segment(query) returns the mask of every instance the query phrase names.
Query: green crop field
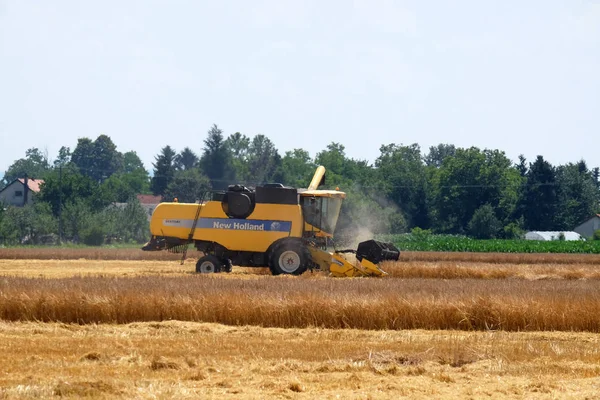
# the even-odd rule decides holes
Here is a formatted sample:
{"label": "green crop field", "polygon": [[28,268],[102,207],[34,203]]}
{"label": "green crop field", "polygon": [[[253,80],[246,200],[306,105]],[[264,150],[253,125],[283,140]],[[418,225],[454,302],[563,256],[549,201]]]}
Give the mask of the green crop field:
{"label": "green crop field", "polygon": [[569,241],[557,240],[553,241],[517,240],[505,240],[501,239],[487,240],[478,240],[462,236],[448,235],[425,235],[400,234],[396,235],[382,235],[378,239],[394,243],[400,250],[413,251],[467,252],[490,252],[513,253],[575,253],[600,254],[600,241]]}

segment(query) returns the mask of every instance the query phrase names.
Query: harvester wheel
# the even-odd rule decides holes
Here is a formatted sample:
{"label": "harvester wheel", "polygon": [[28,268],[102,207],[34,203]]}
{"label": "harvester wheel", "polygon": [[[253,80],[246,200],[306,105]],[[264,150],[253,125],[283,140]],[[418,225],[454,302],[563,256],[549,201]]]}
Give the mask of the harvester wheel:
{"label": "harvester wheel", "polygon": [[205,255],[198,260],[196,266],[196,273],[216,273],[221,271],[221,262],[216,256],[212,255]]}
{"label": "harvester wheel", "polygon": [[284,242],[277,245],[271,253],[269,264],[270,269],[273,275],[286,274],[299,275],[306,271],[310,256],[308,251],[301,243],[295,242]]}

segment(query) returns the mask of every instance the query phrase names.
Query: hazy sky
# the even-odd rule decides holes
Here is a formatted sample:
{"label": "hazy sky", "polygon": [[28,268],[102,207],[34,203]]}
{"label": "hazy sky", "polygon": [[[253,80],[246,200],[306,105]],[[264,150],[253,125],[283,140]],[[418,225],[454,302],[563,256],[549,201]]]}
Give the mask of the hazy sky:
{"label": "hazy sky", "polygon": [[281,152],[300,147],[314,155],[332,141],[344,143],[348,156],[375,161],[382,143],[419,144],[425,153],[430,146],[442,143],[504,150],[513,161],[522,153],[531,161],[539,153],[555,165],[585,159],[590,167],[600,166],[600,0],[458,1],[393,1],[389,0],[323,1],[50,1],[0,0],[0,174],[30,147],[45,149],[53,160],[62,144],[74,148],[78,138],[108,134],[122,152],[135,150],[150,170],[155,155],[167,144],[179,150],[188,145],[200,155],[207,130],[216,122],[226,135],[238,131],[250,136],[261,133],[270,137]]}

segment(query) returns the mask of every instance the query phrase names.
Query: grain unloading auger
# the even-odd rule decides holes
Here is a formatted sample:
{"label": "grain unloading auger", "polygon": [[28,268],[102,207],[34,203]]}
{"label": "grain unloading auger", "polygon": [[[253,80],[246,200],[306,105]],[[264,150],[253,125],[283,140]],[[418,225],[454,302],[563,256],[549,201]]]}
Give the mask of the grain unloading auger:
{"label": "grain unloading auger", "polygon": [[232,265],[251,267],[269,267],[273,275],[285,274],[300,275],[308,269],[324,270],[337,277],[381,276],[388,275],[377,265],[383,260],[399,260],[400,251],[390,243],[371,240],[360,243],[357,250],[329,250],[345,193],[338,190],[319,190],[318,186],[324,183],[325,167],[318,166],[308,189],[298,189],[276,184],[266,184],[252,189],[239,185],[228,186],[228,191],[213,193],[210,200],[193,203],[160,203],[154,211],[150,223],[151,239],[142,249],[148,251],[168,250],[173,251],[183,250],[184,256],[188,245],[192,244],[205,255],[196,263],[196,272],[204,273],[219,272],[230,272]]}

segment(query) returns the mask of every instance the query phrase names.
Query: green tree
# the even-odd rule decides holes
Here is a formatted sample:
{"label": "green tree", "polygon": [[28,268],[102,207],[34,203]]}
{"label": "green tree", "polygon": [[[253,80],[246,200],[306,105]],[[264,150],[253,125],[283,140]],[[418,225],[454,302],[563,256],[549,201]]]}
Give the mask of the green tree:
{"label": "green tree", "polygon": [[76,198],[66,203],[62,211],[61,217],[63,229],[63,237],[67,240],[77,243],[81,241],[83,236],[87,233],[86,230],[93,225],[97,225],[98,222],[95,220],[93,211],[87,202],[80,198]]}
{"label": "green tree", "polygon": [[237,158],[241,157],[245,157],[247,156],[251,141],[249,137],[240,133],[239,131],[235,133],[230,135],[226,140],[226,144],[232,155],[232,156]]}
{"label": "green tree", "polygon": [[309,184],[316,169],[316,166],[309,155],[308,151],[300,148],[297,148],[286,152],[282,160],[283,181],[288,185],[299,188],[306,188]]}
{"label": "green tree", "polygon": [[[117,180],[121,182],[127,190],[121,191],[118,201],[125,201],[129,197],[136,194],[150,194],[150,180],[148,172],[145,168],[141,160],[135,151],[130,151],[123,154],[123,161],[122,168],[116,173],[111,176],[108,180]],[[126,195],[122,192],[125,192],[129,195]]]}
{"label": "green tree", "polygon": [[318,152],[315,158],[315,164],[326,167],[326,180],[324,188],[328,188],[333,189],[337,187],[347,192],[350,190],[357,191],[362,191],[361,187],[366,186],[375,186],[372,181],[375,176],[371,173],[375,171],[366,161],[360,160],[355,160],[347,157],[345,151],[345,147],[339,143],[333,142],[326,146],[325,150]]}
{"label": "green tree", "polygon": [[248,180],[258,184],[282,180],[281,171],[281,158],[272,141],[264,135],[260,134],[254,137],[251,142],[248,151]]}
{"label": "green tree", "polygon": [[523,225],[524,227],[524,221],[523,217],[520,218],[505,225],[503,229],[502,236],[505,239],[519,239],[523,238],[524,233]]}
{"label": "green tree", "polygon": [[250,138],[238,132],[232,134],[226,139],[225,144],[230,154],[231,164],[234,176],[236,181],[239,182],[245,181],[249,177],[248,155],[250,144]]}
{"label": "green tree", "polygon": [[414,144],[407,146],[392,144],[381,146],[380,155],[375,162],[380,180],[387,195],[401,210],[408,220],[409,228],[416,226],[423,228],[428,228],[430,224],[427,200],[427,184],[425,168],[422,159],[419,144]]}
{"label": "green tree", "polygon": [[174,177],[168,186],[165,192],[165,197],[170,201],[175,198],[177,198],[179,202],[189,203],[193,203],[197,200],[204,199],[206,194],[211,188],[209,179],[197,169],[193,169],[176,171]]}
{"label": "green tree", "polygon": [[185,147],[175,158],[175,167],[179,170],[189,170],[198,167],[199,163],[199,158],[189,147]]}
{"label": "green tree", "polygon": [[528,169],[525,156],[522,154],[521,154],[517,157],[519,158],[519,162],[516,166],[517,169],[522,177],[526,177],[527,175]]}
{"label": "green tree", "polygon": [[556,183],[556,169],[540,155],[536,159],[529,167],[526,178],[526,186],[523,194],[522,203],[523,215],[526,229],[548,231],[556,230],[559,201]]}
{"label": "green tree", "polygon": [[0,201],[0,243],[4,243],[4,239],[2,229],[4,216],[6,212],[7,208],[6,207],[3,203],[4,202]]}
{"label": "green tree", "polygon": [[135,179],[133,182],[129,182],[130,174],[122,174],[118,173],[113,175],[104,181],[100,186],[100,190],[106,198],[113,202],[126,202],[131,197],[141,192],[135,190],[130,184],[131,183],[136,184]]}
{"label": "green tree", "polygon": [[94,165],[95,171],[89,176],[98,181],[102,181],[118,171],[121,167],[123,162],[122,154],[118,152],[115,145],[109,136],[105,135],[101,135],[96,138],[93,145]]}
{"label": "green tree", "polygon": [[176,152],[168,145],[161,149],[161,153],[155,157],[155,163],[153,163],[154,173],[150,183],[150,189],[154,195],[164,195],[169,184],[172,180],[176,169],[175,166],[175,162]]}
{"label": "green tree", "polygon": [[36,147],[26,150],[25,157],[17,160],[12,164],[10,165],[3,178],[5,184],[8,184],[18,178],[24,178],[25,176],[36,179],[44,179],[49,170],[50,167],[47,156]]}
{"label": "green tree", "polygon": [[592,172],[588,170],[585,161],[582,160],[575,164],[571,163],[557,167],[556,179],[558,190],[558,212],[557,225],[560,230],[571,230],[595,213],[600,197]]}
{"label": "green tree", "polygon": [[35,202],[31,204],[21,207],[17,207],[11,206],[7,207],[0,224],[0,240],[8,244],[41,244],[45,238],[57,231],[57,223],[56,219],[52,214],[50,207],[47,203],[39,202]]}
{"label": "green tree", "polygon": [[[345,146],[340,143],[333,142],[326,146],[326,149],[318,153],[315,160],[317,165],[323,165],[327,170],[327,175],[336,181],[336,182],[347,175],[349,171],[346,170],[347,160],[345,150]],[[340,177],[337,179],[334,177]]]}
{"label": "green tree", "polygon": [[71,155],[70,159],[72,164],[77,167],[80,172],[81,173],[89,177],[91,172],[95,169],[94,160],[94,143],[91,138],[83,137],[84,138],[79,138],[76,146]]}
{"label": "green tree", "polygon": [[133,172],[143,171],[147,176],[148,172],[143,163],[135,151],[129,151],[122,154],[122,162],[121,167],[118,172],[126,174],[135,173]]}
{"label": "green tree", "polygon": [[77,168],[66,168],[61,171],[53,171],[48,174],[44,182],[41,186],[38,195],[40,201],[49,203],[54,215],[58,216],[60,211],[66,204],[77,200],[84,201],[94,210],[98,210],[103,208],[113,200],[106,193],[102,191],[98,183],[94,181],[90,178],[78,172]]}
{"label": "green tree", "polygon": [[57,157],[54,161],[53,164],[55,168],[65,167],[70,161],[71,159],[71,154],[70,149],[69,147],[61,146],[58,153]]}
{"label": "green tree", "polygon": [[517,169],[512,166],[512,162],[499,150],[481,150],[475,147],[467,149],[458,148],[454,157],[446,158],[436,177],[436,200],[437,216],[440,230],[451,233],[464,233],[475,211],[486,203],[492,206],[498,219],[505,223],[513,216],[518,199],[519,188],[522,184],[522,180]]}
{"label": "green tree", "polygon": [[489,204],[485,204],[477,209],[474,213],[468,225],[468,231],[470,235],[478,239],[493,239],[497,237],[502,228],[502,224],[496,217],[493,207]]}
{"label": "green tree", "polygon": [[109,136],[102,134],[97,137],[95,142],[88,138],[82,138],[78,139],[78,143],[71,156],[71,161],[79,170],[83,174],[89,177],[96,182],[102,182],[118,171],[122,167],[123,159],[123,155],[116,150],[116,146]]}
{"label": "green tree", "polygon": [[431,166],[437,168],[441,167],[444,160],[448,157],[453,157],[456,153],[456,147],[451,144],[439,144],[436,146],[431,146],[428,153],[422,158],[427,166]]}
{"label": "green tree", "polygon": [[146,212],[139,202],[136,197],[132,197],[128,201],[126,206],[120,213],[118,228],[118,235],[120,241],[127,242],[143,243],[149,238],[150,234],[148,221]]}
{"label": "green tree", "polygon": [[[525,203],[524,199],[525,199],[527,187],[526,185],[527,179],[527,175],[529,170],[525,156],[521,154],[522,155],[518,155],[519,161],[515,166],[516,170],[518,171],[521,178],[521,185],[518,189],[517,194],[518,198],[517,203],[514,210],[513,217],[513,222],[509,222],[506,226],[507,227],[516,220],[520,221],[518,228],[522,230],[524,225]],[[506,229],[510,231],[519,232],[515,226],[511,225],[511,227]],[[512,233],[509,233],[507,235],[511,237]]]}
{"label": "green tree", "polygon": [[208,136],[204,141],[204,147],[202,156],[200,160],[201,169],[210,180],[212,187],[216,189],[225,189],[233,178],[233,172],[231,166],[231,160],[229,150],[225,143],[222,131],[215,123],[208,132]]}

